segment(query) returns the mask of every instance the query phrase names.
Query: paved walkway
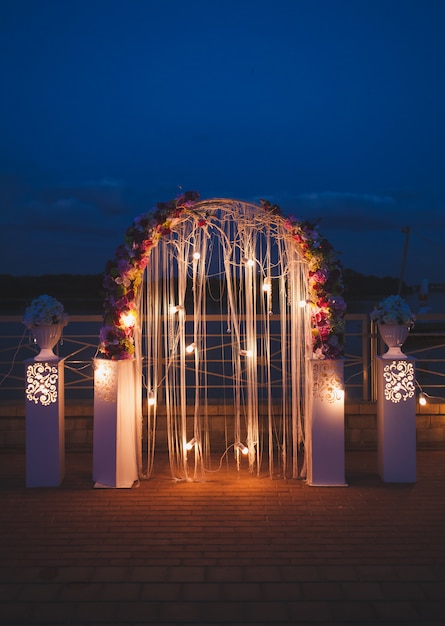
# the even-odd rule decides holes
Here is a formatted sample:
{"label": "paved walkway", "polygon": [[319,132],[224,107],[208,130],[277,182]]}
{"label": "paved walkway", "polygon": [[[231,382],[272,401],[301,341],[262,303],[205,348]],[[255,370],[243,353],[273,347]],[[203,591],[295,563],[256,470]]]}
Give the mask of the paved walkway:
{"label": "paved walkway", "polygon": [[415,624],[445,624],[445,451],[417,452],[418,479],[415,485],[383,483],[378,476],[375,452],[348,452],[346,460],[348,488],[314,488],[301,481],[251,477],[245,470],[238,473],[230,466],[209,475],[205,483],[173,483],[162,457],[155,462],[156,476],[131,490],[100,490],[91,488],[91,453],[68,453],[65,482],[59,488],[25,489],[25,454],[1,452],[0,463],[0,624],[114,625],[171,624]]}

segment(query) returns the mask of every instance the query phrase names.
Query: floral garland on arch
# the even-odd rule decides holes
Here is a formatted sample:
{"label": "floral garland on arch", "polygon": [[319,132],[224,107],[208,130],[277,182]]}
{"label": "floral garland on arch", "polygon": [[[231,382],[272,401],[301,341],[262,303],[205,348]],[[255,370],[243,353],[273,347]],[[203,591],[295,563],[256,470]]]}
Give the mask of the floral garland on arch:
{"label": "floral garland on arch", "polygon": [[342,268],[335,251],[330,243],[319,233],[317,225],[306,221],[299,222],[295,217],[287,217],[285,224],[286,229],[290,231],[294,240],[298,243],[309,268],[309,291],[311,303],[312,337],[313,356],[317,359],[337,359],[344,357],[344,344],[346,304],[343,297],[343,289]]}
{"label": "floral garland on arch", "polygon": [[[169,202],[158,203],[154,211],[140,215],[126,231],[124,243],[116,249],[114,258],[106,264],[103,286],[105,292],[104,307],[104,324],[101,329],[99,350],[106,358],[114,360],[132,359],[135,353],[134,332],[137,316],[136,299],[151,250],[162,237],[169,236],[178,220],[192,211],[199,199],[198,192],[185,192]],[[338,359],[344,356],[344,318],[346,307],[343,297],[342,269],[334,250],[327,240],[320,235],[316,224],[283,216],[279,207],[262,200],[261,207],[283,219],[285,228],[299,246],[303,257],[308,262],[309,274],[309,291],[311,308],[313,357],[317,359]]]}

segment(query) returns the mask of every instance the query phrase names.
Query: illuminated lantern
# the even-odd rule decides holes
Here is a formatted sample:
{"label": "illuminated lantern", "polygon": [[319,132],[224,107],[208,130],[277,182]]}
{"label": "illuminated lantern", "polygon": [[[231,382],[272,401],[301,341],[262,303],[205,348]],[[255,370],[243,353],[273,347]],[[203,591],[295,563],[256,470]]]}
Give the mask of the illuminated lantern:
{"label": "illuminated lantern", "polygon": [[136,323],[136,312],[132,310],[125,312],[121,314],[120,319],[120,323],[124,328],[129,329],[134,327]]}
{"label": "illuminated lantern", "polygon": [[312,360],[312,412],[310,420],[310,438],[311,452],[308,456],[308,484],[312,486],[345,486],[344,404],[343,360]]}
{"label": "illuminated lantern", "polygon": [[61,485],[65,474],[65,439],[64,408],[64,378],[63,359],[53,359],[45,361],[37,361],[33,359],[26,361],[26,487],[48,487]]}
{"label": "illuminated lantern", "polygon": [[131,488],[138,478],[136,451],[136,440],[135,417],[137,413],[135,382],[135,360],[116,361],[101,359],[94,359],[94,414],[93,453],[93,479],[96,487]]}
{"label": "illuminated lantern", "polygon": [[388,359],[385,355],[377,358],[377,382],[378,386],[377,403],[377,424],[378,468],[379,474],[384,482],[416,482],[416,421],[415,362],[413,358],[407,357]]}

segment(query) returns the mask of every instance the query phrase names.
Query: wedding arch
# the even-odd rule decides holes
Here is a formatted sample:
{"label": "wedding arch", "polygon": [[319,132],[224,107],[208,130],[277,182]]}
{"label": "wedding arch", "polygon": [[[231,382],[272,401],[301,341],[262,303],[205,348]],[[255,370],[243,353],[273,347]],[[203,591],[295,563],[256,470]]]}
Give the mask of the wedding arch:
{"label": "wedding arch", "polygon": [[[106,267],[104,283],[104,319],[95,369],[106,371],[104,391],[94,391],[106,402],[115,392],[110,378],[113,364],[125,364],[117,410],[128,415],[127,426],[133,434],[127,439],[134,448],[138,477],[151,475],[158,427],[162,405],[172,476],[184,480],[201,480],[210,468],[212,436],[212,403],[218,393],[231,408],[231,419],[225,421],[225,448],[221,457],[233,451],[238,467],[244,454],[250,471],[259,474],[264,463],[270,476],[304,477],[311,446],[308,424],[314,380],[310,362],[337,360],[343,356],[345,306],[340,263],[331,245],[320,233],[316,224],[283,215],[279,208],[263,200],[258,204],[230,199],[201,200],[196,192],[186,192],[169,202],[158,204],[153,211],[136,218]],[[209,332],[209,321],[215,308],[221,333]]]}

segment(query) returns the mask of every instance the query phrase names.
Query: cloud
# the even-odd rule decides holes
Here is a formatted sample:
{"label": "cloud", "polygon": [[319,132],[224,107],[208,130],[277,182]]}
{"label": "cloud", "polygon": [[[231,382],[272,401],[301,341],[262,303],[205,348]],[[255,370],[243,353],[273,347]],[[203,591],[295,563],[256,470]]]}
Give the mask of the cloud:
{"label": "cloud", "polygon": [[344,192],[337,192],[327,191],[327,192],[303,194],[297,197],[296,201],[309,219],[319,219],[324,227],[332,229],[344,229],[352,231],[392,229],[397,226],[399,220],[397,203],[393,196],[362,193]]}
{"label": "cloud", "polygon": [[8,178],[8,185],[4,185],[2,197],[3,219],[2,228],[11,232],[22,230],[25,223],[27,229],[38,231],[73,233],[104,238],[118,230],[122,233],[124,228],[129,225],[135,215],[141,212],[137,196],[121,180],[106,178],[100,180],[54,185],[48,181],[40,186],[33,180]]}
{"label": "cloud", "polygon": [[44,231],[48,233],[63,233],[71,235],[76,234],[82,238],[89,237],[96,237],[103,238],[113,233],[115,229],[114,224],[115,220],[105,219],[103,213],[96,205],[83,202],[74,197],[58,198],[52,202],[31,202],[23,207],[27,226],[37,231]]}
{"label": "cloud", "polygon": [[91,179],[55,184],[47,178],[42,179],[37,176],[16,175],[12,172],[3,176],[0,198],[0,205],[2,209],[2,226],[0,230],[1,272],[15,274],[32,274],[74,272],[96,273],[102,271],[107,260],[112,257],[117,246],[123,242],[125,232],[136,216],[153,208],[157,202],[170,199],[180,190],[164,187],[158,179],[152,191],[132,189],[124,180],[108,177],[95,180]]}
{"label": "cloud", "polygon": [[[394,219],[397,209],[397,201],[392,195],[362,194],[350,192],[339,192],[326,191],[300,194],[278,193],[261,196],[265,199],[281,207],[285,214],[291,214],[300,219],[305,219],[313,221],[319,221],[322,226],[334,229],[343,229],[357,231],[365,229],[370,230],[393,228],[397,225],[397,218]],[[256,197],[251,201],[258,202],[260,197]]]}
{"label": "cloud", "polygon": [[[399,230],[408,225],[414,229],[427,229],[434,228],[442,230],[445,226],[445,212],[442,207],[431,208],[431,204],[425,195],[418,192],[392,192],[377,194],[349,192],[324,191],[298,194],[282,192],[260,196],[280,206],[284,213],[293,215],[298,218],[319,222],[322,230],[343,230],[349,232],[388,231]],[[254,197],[250,200],[257,203],[260,197]]]}
{"label": "cloud", "polygon": [[302,194],[298,198],[324,205],[332,203],[336,204],[340,202],[350,204],[372,204],[377,206],[395,204],[395,199],[391,195],[361,194],[350,192],[338,192],[326,191],[326,192]]}
{"label": "cloud", "polygon": [[93,181],[56,185],[47,180],[42,184],[33,178],[8,176],[8,185],[3,186],[2,209],[2,227],[0,235],[0,242],[3,258],[1,271],[5,273],[54,273],[68,271],[98,272],[102,270],[107,259],[111,257],[116,246],[122,242],[125,230],[130,224],[135,214],[137,201],[123,181],[109,178]]}
{"label": "cloud", "polygon": [[38,199],[52,203],[65,199],[76,200],[82,205],[88,205],[96,207],[99,212],[105,216],[110,216],[123,215],[129,213],[129,208],[133,203],[131,191],[127,188],[123,181],[107,178],[97,181],[90,181],[51,187],[41,190],[38,195]]}

